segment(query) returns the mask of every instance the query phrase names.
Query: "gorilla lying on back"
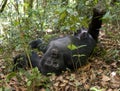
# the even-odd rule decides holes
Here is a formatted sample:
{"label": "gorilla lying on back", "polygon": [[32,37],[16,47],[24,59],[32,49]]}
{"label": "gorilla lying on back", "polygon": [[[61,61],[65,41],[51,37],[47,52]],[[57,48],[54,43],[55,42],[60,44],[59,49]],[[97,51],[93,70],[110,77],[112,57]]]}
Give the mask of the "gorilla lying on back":
{"label": "gorilla lying on back", "polygon": [[[35,40],[30,43],[31,48],[38,48],[40,50],[44,49],[43,51],[44,53],[41,59],[35,52],[33,52],[31,53],[30,58],[31,62],[34,68],[36,65],[41,72],[42,73],[46,75],[48,73],[54,73],[59,74],[64,70],[66,70],[66,68],[74,69],[80,67],[80,66],[85,64],[90,55],[93,51],[96,45],[98,38],[99,33],[99,29],[101,28],[102,23],[102,19],[101,19],[105,13],[105,11],[98,8],[94,8],[93,11],[93,16],[90,24],[88,29],[81,28],[81,29],[77,31],[74,36],[71,36],[69,35],[65,37],[55,39],[49,42],[50,43],[46,46],[48,47],[44,46],[43,47],[44,43],[43,44],[41,40]],[[20,62],[18,62],[18,59],[20,58],[16,57],[13,62],[18,64],[17,67],[19,66]],[[21,56],[22,58],[26,58],[23,62],[24,63],[28,62],[28,59],[26,57],[26,55],[22,56]],[[41,46],[42,45],[42,48]]]}

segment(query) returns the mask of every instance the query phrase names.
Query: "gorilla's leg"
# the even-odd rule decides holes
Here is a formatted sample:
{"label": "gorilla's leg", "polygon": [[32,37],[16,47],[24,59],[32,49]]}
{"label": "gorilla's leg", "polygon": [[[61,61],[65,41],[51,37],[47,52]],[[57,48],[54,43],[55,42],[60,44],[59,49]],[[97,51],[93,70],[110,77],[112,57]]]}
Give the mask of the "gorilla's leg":
{"label": "gorilla's leg", "polygon": [[91,35],[94,39],[95,40],[97,41],[98,40],[99,32],[100,29],[102,24],[102,19],[101,19],[106,12],[105,13],[105,9],[101,9],[100,5],[97,5],[97,6],[93,8],[93,15],[92,20],[89,26],[88,33],[91,34]]}

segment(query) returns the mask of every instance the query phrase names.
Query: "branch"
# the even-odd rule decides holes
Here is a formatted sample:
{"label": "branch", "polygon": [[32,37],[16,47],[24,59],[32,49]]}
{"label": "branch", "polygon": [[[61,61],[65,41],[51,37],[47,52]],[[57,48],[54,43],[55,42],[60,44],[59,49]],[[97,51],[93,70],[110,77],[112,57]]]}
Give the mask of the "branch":
{"label": "branch", "polygon": [[8,0],[5,0],[0,10],[0,14],[1,13],[3,12]]}

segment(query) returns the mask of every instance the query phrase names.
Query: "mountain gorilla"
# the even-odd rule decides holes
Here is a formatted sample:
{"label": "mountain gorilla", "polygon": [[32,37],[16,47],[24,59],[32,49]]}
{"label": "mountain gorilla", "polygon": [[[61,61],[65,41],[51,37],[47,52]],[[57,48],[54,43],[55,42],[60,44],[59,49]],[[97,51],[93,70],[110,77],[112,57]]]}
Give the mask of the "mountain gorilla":
{"label": "mountain gorilla", "polygon": [[[43,51],[44,53],[42,57],[43,58],[39,58],[39,57],[36,53],[32,53],[32,55],[30,55],[30,59],[33,66],[37,66],[41,73],[46,75],[48,73],[54,73],[59,74],[64,70],[66,70],[66,68],[74,69],[79,67],[87,62],[87,60],[93,51],[96,45],[98,38],[99,34],[99,30],[101,27],[102,23],[102,19],[101,19],[105,13],[105,11],[101,9],[98,8],[100,7],[95,7],[93,10],[93,16],[90,24],[88,29],[82,28],[75,33],[74,36],[71,36],[69,35],[65,37],[55,39],[49,42],[47,46],[45,45],[44,47],[44,43],[39,39],[35,40],[30,43],[31,48],[38,48],[38,49]],[[17,56],[14,60],[14,62],[20,64],[15,60],[18,60]],[[42,44],[42,48],[41,46]],[[25,61],[26,59],[23,61]],[[45,50],[42,50],[43,49]]]}

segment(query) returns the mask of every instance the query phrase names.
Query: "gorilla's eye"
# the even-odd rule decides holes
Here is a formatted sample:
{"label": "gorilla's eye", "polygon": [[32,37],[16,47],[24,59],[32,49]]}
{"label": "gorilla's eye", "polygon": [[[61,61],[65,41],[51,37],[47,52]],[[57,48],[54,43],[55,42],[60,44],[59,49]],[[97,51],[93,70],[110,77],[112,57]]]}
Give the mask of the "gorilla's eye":
{"label": "gorilla's eye", "polygon": [[51,52],[52,54],[50,55],[54,58],[58,58],[58,50],[56,49],[52,49]]}

